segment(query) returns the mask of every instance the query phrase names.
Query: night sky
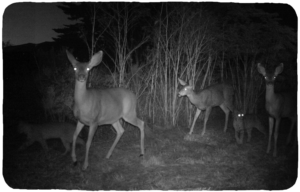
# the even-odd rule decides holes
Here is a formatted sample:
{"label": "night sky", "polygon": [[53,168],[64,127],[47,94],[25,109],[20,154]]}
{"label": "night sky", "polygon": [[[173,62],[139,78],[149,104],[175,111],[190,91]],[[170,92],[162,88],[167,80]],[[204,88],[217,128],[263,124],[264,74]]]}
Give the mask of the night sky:
{"label": "night sky", "polygon": [[7,7],[3,15],[3,41],[9,41],[14,45],[29,43],[39,43],[47,41],[52,41],[52,37],[56,37],[57,34],[51,29],[56,28],[62,28],[64,24],[69,24],[71,23],[61,9],[57,8],[58,3],[15,3]]}
{"label": "night sky", "polygon": [[[14,45],[29,43],[39,43],[47,41],[52,41],[52,37],[56,37],[57,34],[51,29],[56,28],[62,28],[64,24],[70,24],[70,22],[64,14],[60,9],[56,7],[58,3],[15,3],[10,5],[6,5],[3,16],[3,41],[5,42],[9,41]],[[297,24],[297,17],[294,11],[291,6],[286,5],[282,4],[262,4],[258,6],[269,12],[278,13],[280,18],[282,19],[282,22],[291,27],[296,28]],[[298,4],[292,1],[283,1],[293,6],[296,11],[299,7]]]}

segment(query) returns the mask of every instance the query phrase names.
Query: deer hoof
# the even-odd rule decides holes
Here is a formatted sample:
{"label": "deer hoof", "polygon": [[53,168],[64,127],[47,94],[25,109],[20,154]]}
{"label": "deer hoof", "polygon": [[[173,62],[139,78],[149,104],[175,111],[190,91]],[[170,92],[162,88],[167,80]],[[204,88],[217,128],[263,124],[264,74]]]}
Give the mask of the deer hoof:
{"label": "deer hoof", "polygon": [[74,167],[77,166],[77,161],[73,162],[73,165]]}

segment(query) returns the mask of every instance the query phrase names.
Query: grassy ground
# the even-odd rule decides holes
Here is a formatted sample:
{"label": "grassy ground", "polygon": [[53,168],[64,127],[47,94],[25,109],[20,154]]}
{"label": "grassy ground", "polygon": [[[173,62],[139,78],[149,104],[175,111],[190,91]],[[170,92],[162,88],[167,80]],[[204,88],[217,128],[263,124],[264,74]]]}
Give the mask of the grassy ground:
{"label": "grassy ground", "polygon": [[50,149],[46,155],[38,143],[21,152],[16,152],[17,144],[9,138],[9,132],[4,139],[4,150],[3,173],[6,182],[11,188],[28,189],[75,189],[98,190],[200,190],[204,189],[219,190],[229,189],[233,190],[244,189],[265,189],[269,190],[280,189],[286,189],[294,185],[297,178],[298,160],[298,147],[285,146],[286,137],[285,133],[280,133],[278,145],[278,157],[274,158],[271,154],[266,154],[267,142],[267,137],[254,129],[251,142],[240,145],[236,144],[231,120],[227,133],[223,133],[224,114],[218,112],[211,115],[205,136],[201,137],[201,133],[203,121],[198,119],[193,136],[187,136],[188,127],[175,127],[171,129],[152,127],[152,135],[147,135],[145,143],[146,153],[143,159],[139,157],[140,150],[138,129],[128,128],[119,142],[110,159],[104,159],[115,137],[112,131],[109,138],[100,137],[101,127],[98,131],[98,136],[94,138],[90,150],[89,168],[85,171],[81,170],[85,150],[84,146],[77,146],[77,157],[79,164],[74,168],[70,155],[62,155],[64,148],[59,140],[48,141]]}

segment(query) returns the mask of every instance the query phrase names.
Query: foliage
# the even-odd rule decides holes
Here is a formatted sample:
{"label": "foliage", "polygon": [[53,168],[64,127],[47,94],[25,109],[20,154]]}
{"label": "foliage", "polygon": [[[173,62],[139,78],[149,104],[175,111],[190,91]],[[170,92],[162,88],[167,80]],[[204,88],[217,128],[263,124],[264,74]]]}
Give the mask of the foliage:
{"label": "foliage", "polygon": [[[296,33],[288,27],[279,24],[276,15],[270,14],[256,8],[254,4],[188,3],[163,3],[146,5],[138,3],[104,3],[64,3],[60,8],[74,20],[79,22],[62,29],[54,29],[62,34],[56,41],[65,41],[68,47],[74,48],[75,54],[80,57],[79,52],[74,44],[67,42],[81,42],[87,48],[82,52],[89,53],[85,60],[101,48],[105,53],[102,68],[93,70],[90,76],[89,87],[103,87],[101,86],[116,87],[122,86],[133,90],[139,99],[139,112],[148,122],[169,124],[173,126],[177,125],[182,118],[177,118],[182,116],[191,123],[193,108],[186,99],[177,99],[177,92],[178,87],[177,78],[179,77],[185,80],[191,80],[196,91],[214,83],[226,81],[232,83],[235,89],[236,107],[251,113],[256,112],[259,97],[262,93],[262,79],[257,74],[256,66],[257,62],[263,60],[273,64],[280,60],[287,62],[286,72],[290,72],[296,57]],[[290,82],[295,82],[296,75],[290,75]],[[102,85],[98,81],[106,81]]]}
{"label": "foliage", "polygon": [[[231,4],[224,6],[220,6],[221,11],[219,16],[222,26],[222,34],[218,35],[219,41],[218,41],[220,52],[223,56],[222,61],[230,70],[233,84],[236,92],[235,96],[236,106],[238,108],[246,113],[251,113],[256,112],[258,99],[262,92],[263,79],[257,74],[257,63],[260,61],[264,61],[276,65],[279,61],[284,62],[290,62],[294,54],[292,50],[296,50],[295,41],[295,35],[290,28],[279,25],[275,15],[269,14],[258,9],[255,9],[254,5]],[[287,55],[282,53],[287,51],[291,53]],[[227,9],[221,9],[225,7]]]}
{"label": "foliage", "polygon": [[65,52],[63,49],[57,50],[53,49],[49,51],[41,50],[37,50],[35,54],[36,63],[38,67],[38,74],[36,78],[36,82],[42,97],[41,103],[45,113],[45,116],[48,121],[56,121],[63,122],[67,120],[74,121],[72,106],[73,106],[74,78],[73,70],[70,66],[66,59]]}
{"label": "foliage", "polygon": [[[178,4],[178,6],[171,6],[165,4],[161,7],[160,14],[156,19],[155,26],[152,32],[152,47],[147,55],[151,55],[146,62],[151,64],[152,68],[151,85],[150,108],[148,116],[152,118],[152,121],[162,120],[166,124],[176,125],[180,111],[180,107],[181,99],[179,102],[177,96],[178,82],[177,78],[187,78],[196,83],[197,79],[202,78],[202,87],[213,78],[210,77],[213,73],[214,63],[213,53],[210,46],[213,38],[209,33],[213,24],[208,22],[210,16],[201,6],[197,7],[184,6],[184,4]],[[190,105],[185,105],[188,109]],[[190,117],[189,112],[187,117]]]}
{"label": "foliage", "polygon": [[101,45],[101,42],[94,42],[95,38],[102,36],[97,32],[100,32],[99,25],[95,26],[97,24],[95,21],[95,15],[97,14],[98,6],[94,3],[88,3],[82,2],[84,3],[63,3],[58,6],[65,14],[69,15],[69,19],[76,22],[76,23],[68,25],[64,28],[60,29],[54,29],[54,31],[60,34],[58,38],[54,38],[55,41],[59,42],[64,45],[72,48],[80,50],[79,52],[84,52],[79,55],[87,60],[94,54],[95,50],[99,50],[99,45]]}
{"label": "foliage", "polygon": [[3,41],[2,43],[2,47],[4,48],[5,47],[13,46],[13,44],[9,41],[11,40],[7,41]]}

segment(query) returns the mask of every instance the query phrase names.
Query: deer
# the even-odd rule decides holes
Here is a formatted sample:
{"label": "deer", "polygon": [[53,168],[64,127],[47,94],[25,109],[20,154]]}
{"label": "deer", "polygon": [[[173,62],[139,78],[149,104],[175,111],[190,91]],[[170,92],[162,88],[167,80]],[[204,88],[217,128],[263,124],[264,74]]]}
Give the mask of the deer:
{"label": "deer", "polygon": [[265,129],[265,128],[256,114],[244,114],[242,111],[235,108],[233,114],[233,126],[235,130],[235,135],[236,141],[238,144],[242,144],[243,142],[244,133],[246,130],[248,137],[247,142],[249,142],[251,141],[252,133],[252,129],[255,128],[259,131],[265,135],[266,134]]}
{"label": "deer", "polygon": [[195,123],[201,112],[201,111],[205,110],[204,127],[201,134],[203,136],[206,130],[206,125],[211,111],[213,107],[219,106],[224,112],[226,116],[225,121],[224,132],[226,132],[228,124],[228,120],[230,112],[234,110],[233,103],[233,97],[234,93],[233,88],[229,83],[223,83],[212,85],[202,90],[198,93],[195,93],[190,80],[189,84],[182,79],[178,78],[179,83],[184,86],[178,93],[178,96],[181,97],[185,96],[189,98],[190,103],[196,107],[196,111],[191,128],[190,127],[189,136],[193,133]]}
{"label": "deer", "polygon": [[291,124],[287,142],[288,143],[290,142],[293,128],[297,119],[297,94],[293,92],[289,92],[275,93],[274,88],[274,84],[277,76],[282,72],[284,67],[283,63],[276,67],[274,71],[268,73],[263,66],[259,62],[257,65],[258,72],[265,78],[266,87],[265,104],[265,108],[268,113],[269,117],[269,133],[268,142],[267,153],[269,153],[271,149],[271,143],[274,125],[275,122],[274,143],[274,147],[273,156],[276,157],[277,155],[277,144],[279,128],[280,122],[282,117],[287,117],[291,120]]}
{"label": "deer", "polygon": [[99,51],[92,56],[89,62],[78,62],[75,58],[67,49],[66,51],[68,60],[69,60],[73,67],[75,72],[75,78],[74,103],[73,111],[74,115],[78,121],[73,137],[72,150],[72,155],[73,164],[76,165],[77,161],[75,152],[76,144],[76,140],[80,132],[85,125],[89,126],[88,138],[86,144],[85,158],[82,170],[86,170],[88,166],[88,160],[89,150],[93,137],[98,126],[106,124],[111,124],[116,132],[116,137],[106,156],[107,159],[109,159],[114,149],[124,132],[124,129],[120,122],[121,119],[139,128],[140,132],[140,148],[141,152],[140,156],[144,156],[144,121],[138,118],[136,110],[137,104],[137,100],[136,95],[129,90],[121,87],[117,88],[100,89],[92,88],[87,88],[87,81],[89,72],[101,62],[103,57],[103,52]]}

